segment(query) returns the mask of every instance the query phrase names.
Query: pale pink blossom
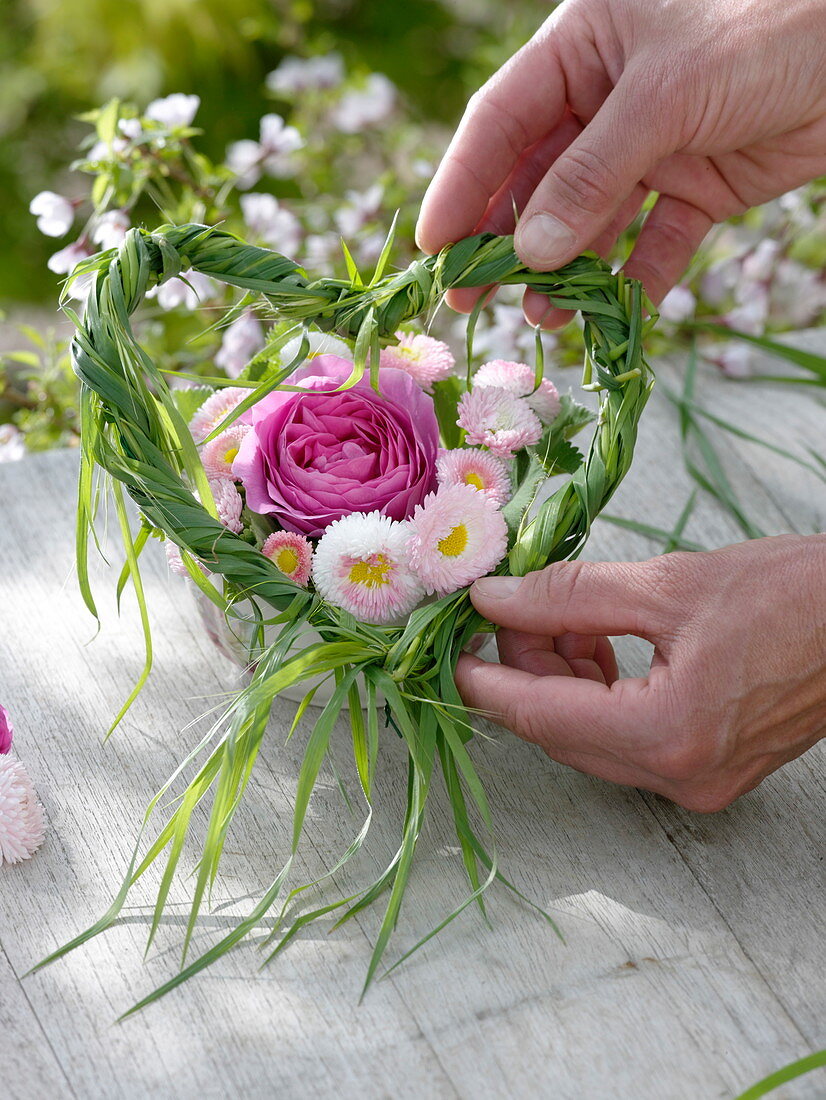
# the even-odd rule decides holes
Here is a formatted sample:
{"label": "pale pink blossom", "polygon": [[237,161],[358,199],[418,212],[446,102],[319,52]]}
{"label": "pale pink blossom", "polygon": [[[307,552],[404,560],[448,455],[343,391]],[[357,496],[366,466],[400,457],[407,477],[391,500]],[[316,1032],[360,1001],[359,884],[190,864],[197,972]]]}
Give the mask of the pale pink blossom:
{"label": "pale pink blossom", "polygon": [[146,292],[147,297],[156,299],[160,307],[166,311],[182,307],[193,311],[204,301],[214,297],[217,291],[217,284],[209,277],[190,269],[182,273],[181,277],[174,277]]}
{"label": "pale pink blossom", "polygon": [[56,274],[63,275],[70,274],[76,265],[89,257],[92,253],[85,239],[81,238],[53,254],[47,262],[48,269]]}
{"label": "pale pink blossom", "polygon": [[[474,349],[476,353],[489,359],[520,360],[530,357],[535,353],[536,336],[534,328],[526,324],[522,307],[497,298],[490,307],[491,317],[487,310],[483,313],[474,338]],[[557,338],[549,333],[541,333],[541,339],[545,352],[550,353],[557,345]],[[466,323],[462,320],[457,326],[457,336],[464,340]],[[501,288],[499,296],[508,292],[509,288]]]}
{"label": "pale pink blossom", "polygon": [[462,395],[458,404],[458,424],[466,431],[466,439],[469,444],[485,446],[494,454],[507,459],[516,452],[539,441],[542,431],[541,422],[525,400],[504,389],[491,386],[482,386]]}
{"label": "pale pink blossom", "polygon": [[37,218],[37,228],[45,235],[52,237],[62,237],[68,232],[74,220],[74,205],[68,198],[51,191],[42,191],[31,200],[28,211]]}
{"label": "pale pink blossom", "polygon": [[219,518],[222,524],[234,533],[239,534],[243,529],[241,518],[243,502],[234,482],[230,477],[209,477],[209,485],[212,492]]}
{"label": "pale pink blossom", "polygon": [[345,195],[345,201],[334,214],[334,220],[339,231],[344,238],[353,238],[367,225],[376,219],[380,211],[383,197],[383,188],[381,184],[373,184],[364,191],[348,190]]}
{"label": "pale pink blossom", "polygon": [[701,280],[700,291],[702,299],[709,305],[716,308],[722,306],[729,297],[733,293],[740,274],[740,264],[735,258],[729,257],[712,264],[704,274]]}
{"label": "pale pink blossom", "polygon": [[298,218],[272,195],[267,193],[251,192],[241,196],[240,203],[245,222],[252,233],[284,255],[291,256],[298,250],[302,236],[302,227]]}
{"label": "pale pink blossom", "polygon": [[727,313],[723,318],[726,324],[733,329],[751,335],[760,335],[764,332],[769,313],[769,298],[768,293],[763,287],[753,284],[752,293]]}
{"label": "pale pink blossom", "polygon": [[251,311],[246,311],[224,330],[221,347],[215,357],[215,364],[233,378],[237,378],[247,365],[250,360],[264,345],[264,331],[260,321]]}
{"label": "pale pink blossom", "polygon": [[118,123],[118,131],[128,140],[136,143],[142,140],[145,136],[140,119],[138,118],[121,118]]}
{"label": "pale pink blossom", "polygon": [[548,423],[556,417],[560,409],[560,399],[556,387],[550,380],[543,378],[538,387],[534,390],[535,376],[534,369],[524,363],[500,359],[495,359],[481,365],[475,373],[473,379],[474,387],[497,387],[508,391],[524,399],[541,420]]}
{"label": "pale pink blossom", "polygon": [[233,480],[232,464],[237,456],[241,443],[251,427],[237,422],[204,445],[201,454],[202,463],[209,478],[224,478]]}
{"label": "pale pink blossom", "polygon": [[384,74],[374,73],[368,76],[363,87],[345,92],[330,114],[332,124],[343,133],[355,134],[370,126],[376,125],[386,120],[394,109],[397,94],[395,86]]}
{"label": "pale pink blossom", "polygon": [[116,209],[107,211],[100,216],[92,232],[92,239],[104,249],[118,248],[125,238],[126,233],[130,227],[130,217],[124,210]]}
{"label": "pale pink blossom", "polygon": [[676,324],[684,322],[692,318],[696,308],[696,298],[690,289],[682,284],[678,284],[669,291],[663,299],[659,307],[659,315],[662,320]]}
{"label": "pale pink blossom", "polygon": [[200,104],[200,97],[196,95],[189,95],[181,93],[174,93],[165,97],[153,100],[148,106],[144,113],[145,117],[154,120],[168,129],[182,128],[191,126]]}
{"label": "pale pink blossom", "polygon": [[756,246],[742,261],[741,274],[747,284],[756,282],[765,283],[771,279],[775,269],[776,262],[782,250],[780,243],[774,240],[763,239]]}
{"label": "pale pink blossom", "polygon": [[190,574],[185,565],[181,556],[181,552],[179,546],[170,539],[166,538],[164,542],[164,548],[169,569],[175,575],[185,578],[189,578]]}
{"label": "pale pink blossom", "polygon": [[344,69],[342,57],[338,53],[332,52],[326,55],[304,58],[289,55],[283,59],[275,70],[269,73],[266,79],[266,85],[269,90],[278,95],[291,96],[297,93],[318,90],[326,90],[336,87],[343,81]]}
{"label": "pale pink blossom", "polygon": [[382,348],[380,355],[380,366],[397,368],[406,371],[424,390],[430,390],[433,382],[446,379],[452,372],[455,365],[455,359],[448,345],[427,335],[400,331],[395,334],[399,343]]}
{"label": "pale pink blossom", "polygon": [[510,481],[506,465],[503,460],[488,452],[470,448],[460,448],[442,451],[437,461],[437,479],[440,486],[447,487],[454,485],[469,485],[483,493],[496,504],[501,506],[509,499],[511,490]]}
{"label": "pale pink blossom", "polygon": [[3,862],[13,864],[30,858],[43,842],[45,829],[43,810],[38,800],[30,779],[23,764],[9,757],[3,757],[0,761],[0,866]]}
{"label": "pale pink blossom", "polygon": [[125,137],[116,135],[109,141],[98,141],[93,144],[85,155],[85,159],[91,162],[109,161],[120,156],[130,147],[130,141]]}
{"label": "pale pink blossom", "polygon": [[309,580],[312,564],[312,546],[307,538],[295,532],[279,531],[270,535],[263,544],[262,551],[284,575],[297,584],[306,586]]}
{"label": "pale pink blossom", "polygon": [[227,151],[227,163],[237,177],[237,186],[243,190],[254,185],[264,172],[279,178],[289,176],[293,170],[292,155],[304,146],[304,140],[296,128],[285,124],[284,119],[275,113],[262,116],[260,123],[260,142],[244,140],[231,144]]}
{"label": "pale pink blossom", "polygon": [[724,375],[734,379],[744,379],[752,376],[754,365],[754,350],[744,343],[733,341],[711,356]]}
{"label": "pale pink blossom", "polygon": [[215,392],[207,398],[194,415],[189,425],[190,431],[197,444],[201,443],[251,391],[241,387],[226,387]]}
{"label": "pale pink blossom", "polygon": [[26,449],[24,436],[16,426],[11,424],[1,424],[0,429],[0,463],[20,460],[26,455]]}
{"label": "pale pink blossom", "polygon": [[340,239],[335,233],[317,233],[308,235],[304,242],[304,257],[301,265],[312,275],[328,274],[332,272],[335,258],[340,255]]}
{"label": "pale pink blossom", "polygon": [[429,594],[446,595],[490,572],[501,560],[507,550],[507,525],[501,512],[493,501],[469,484],[444,487],[427,497],[422,505],[417,506],[409,524],[411,532],[408,547],[411,567]]}

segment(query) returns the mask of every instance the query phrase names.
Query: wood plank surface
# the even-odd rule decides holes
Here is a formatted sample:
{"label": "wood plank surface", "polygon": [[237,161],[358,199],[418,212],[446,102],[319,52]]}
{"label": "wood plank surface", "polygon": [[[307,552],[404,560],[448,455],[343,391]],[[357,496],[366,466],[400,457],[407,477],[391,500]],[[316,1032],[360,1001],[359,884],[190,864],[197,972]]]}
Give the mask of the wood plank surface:
{"label": "wood plank surface", "polygon": [[[109,743],[100,738],[142,665],[139,630],[131,596],[118,620],[113,603],[114,572],[95,568],[104,624],[98,638],[77,594],[72,568],[74,455],[66,451],[0,466],[0,698],[17,720],[17,747],[39,790],[50,823],[46,844],[32,862],[0,872],[0,1095],[64,1097],[521,1097],[725,1100],[779,1066],[826,1044],[826,992],[821,967],[826,924],[824,742],[717,816],[692,815],[655,796],[619,788],[566,769],[500,730],[472,746],[495,813],[500,864],[520,888],[551,911],[566,937],[563,945],[538,917],[497,889],[489,895],[490,929],[472,909],[356,1004],[380,913],[368,912],[330,936],[324,923],[305,933],[274,965],[259,971],[264,930],[185,986],[122,1025],[114,1018],[176,969],[186,915],[187,883],[175,887],[169,912],[145,966],[141,961],[158,876],[139,889],[116,927],[50,968],[20,980],[27,967],[103,913],[121,879],[146,802],[206,726],[191,723],[237,681],[235,672],[202,635],[183,582],[168,576],[160,547],[150,547],[146,579],[158,653],[150,684]],[[283,861],[302,743],[283,744],[295,706],[277,702],[264,751],[230,840],[218,889],[194,945],[199,952],[252,906]],[[768,452],[713,430],[715,445],[744,504],[765,531],[826,529],[823,484]],[[610,510],[670,529],[691,489],[680,459],[676,416],[661,392],[651,400],[634,467]],[[823,447],[824,406],[796,390],[730,383],[703,369],[697,399],[788,448]],[[393,949],[400,955],[464,896],[462,872],[446,799],[437,784]],[[405,781],[403,745],[391,735],[383,739],[377,816],[365,849],[333,882],[336,892],[369,880],[396,848]],[[362,824],[343,804],[333,771],[326,767],[310,810],[299,876],[319,876],[331,865]],[[589,558],[637,559],[654,553],[657,544],[600,521],[587,550]],[[728,515],[703,499],[685,535],[712,548],[742,537]],[[824,1097],[826,1082],[816,1074],[774,1094],[784,1100]],[[646,647],[622,642],[624,671],[642,672]],[[348,783],[346,728],[339,723],[334,761]],[[661,388],[679,385],[679,363],[660,365]]]}

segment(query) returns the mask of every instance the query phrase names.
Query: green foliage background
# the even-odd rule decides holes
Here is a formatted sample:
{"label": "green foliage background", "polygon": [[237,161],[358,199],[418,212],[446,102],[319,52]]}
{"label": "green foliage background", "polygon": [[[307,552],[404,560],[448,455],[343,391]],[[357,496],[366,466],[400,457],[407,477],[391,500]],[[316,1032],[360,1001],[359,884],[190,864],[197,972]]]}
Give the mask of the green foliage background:
{"label": "green foliage background", "polygon": [[0,301],[53,302],[56,280],[46,269],[46,260],[57,244],[39,234],[27,207],[32,196],[46,188],[78,194],[83,182],[65,174],[81,136],[89,130],[70,119],[116,95],[135,101],[141,107],[157,96],[179,91],[198,94],[202,101],[197,124],[205,130],[204,152],[220,160],[228,142],[256,134],[258,120],[267,106],[262,97],[262,81],[285,54],[339,50],[352,70],[385,72],[402,90],[416,116],[452,124],[457,119],[467,98],[485,77],[536,29],[549,7],[526,0],[513,0],[506,5],[489,0],[107,0],[5,0],[0,9],[0,137],[0,238],[4,242],[0,268]]}

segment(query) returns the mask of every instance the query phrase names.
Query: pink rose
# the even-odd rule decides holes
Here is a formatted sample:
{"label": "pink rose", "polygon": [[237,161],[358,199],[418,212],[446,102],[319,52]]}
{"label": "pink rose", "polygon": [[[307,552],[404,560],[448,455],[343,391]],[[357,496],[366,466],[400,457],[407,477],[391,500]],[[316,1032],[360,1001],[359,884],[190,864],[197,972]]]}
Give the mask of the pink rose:
{"label": "pink rose", "polygon": [[435,487],[438,429],[432,399],[421,390],[407,373],[390,367],[379,370],[380,394],[374,391],[367,376],[348,391],[320,393],[316,390],[332,391],[349,377],[353,364],[334,355],[321,355],[293,373],[284,383],[305,386],[309,392],[273,391],[252,408],[252,429],[244,439],[231,468],[246,490],[248,506],[255,512],[272,515],[283,528],[318,538],[333,521],[352,513],[377,511],[396,520],[405,520]]}
{"label": "pink rose", "polygon": [[0,704],[0,754],[6,754],[10,751],[12,744],[14,732],[12,724],[5,707]]}

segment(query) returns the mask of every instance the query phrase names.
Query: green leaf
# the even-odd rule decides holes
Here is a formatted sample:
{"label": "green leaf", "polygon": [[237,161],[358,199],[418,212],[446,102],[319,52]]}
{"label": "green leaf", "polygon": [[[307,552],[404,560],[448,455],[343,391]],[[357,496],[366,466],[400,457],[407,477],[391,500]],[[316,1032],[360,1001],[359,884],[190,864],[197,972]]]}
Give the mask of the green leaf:
{"label": "green leaf", "polygon": [[434,407],[443,444],[446,449],[457,449],[461,444],[463,434],[457,422],[456,412],[458,400],[465,388],[462,381],[457,376],[453,375],[446,379],[433,383],[433,393]]}
{"label": "green leaf", "polygon": [[821,1050],[798,1060],[769,1075],[749,1088],[735,1099],[737,1100],[757,1100],[792,1080],[819,1068],[826,1067],[826,1050]]}
{"label": "green leaf", "polygon": [[776,357],[780,358],[799,366],[815,375],[820,384],[826,384],[826,357],[785,344],[765,336],[757,336],[741,332],[719,324],[704,322],[696,322],[693,327],[700,330],[714,333],[727,338],[735,338],[753,345]]}
{"label": "green leaf", "polygon": [[176,388],[171,391],[174,402],[183,420],[188,424],[201,406],[215,391],[207,386],[193,386],[189,387]]}
{"label": "green leaf", "polygon": [[510,499],[501,511],[510,531],[516,532],[534,500],[539,489],[549,476],[543,464],[536,456],[532,454],[527,471]]}

